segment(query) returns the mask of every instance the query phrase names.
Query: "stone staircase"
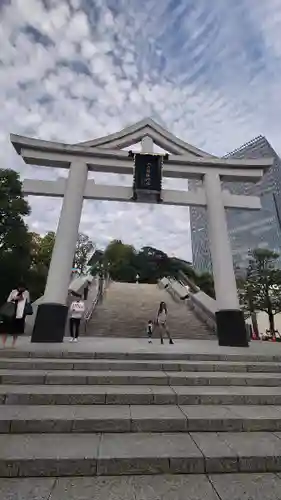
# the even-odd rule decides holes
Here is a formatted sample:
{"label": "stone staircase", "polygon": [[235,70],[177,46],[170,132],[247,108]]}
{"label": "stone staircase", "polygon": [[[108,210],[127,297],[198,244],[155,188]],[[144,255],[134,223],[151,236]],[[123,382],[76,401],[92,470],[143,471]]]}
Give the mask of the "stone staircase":
{"label": "stone staircase", "polygon": [[[87,329],[87,335],[92,336],[117,337],[144,337],[146,334],[146,327],[148,320],[155,320],[160,302],[165,300],[168,310],[168,324],[173,338],[200,339],[210,339],[214,338],[214,334],[197,318],[187,302],[175,301],[166,290],[160,288],[156,285],[128,283],[122,283],[112,282],[106,292],[102,303],[97,306],[89,323]],[[159,335],[156,330],[155,335]]]}
{"label": "stone staircase", "polygon": [[[86,350],[81,344],[67,344],[58,349],[33,345],[26,349],[0,351],[0,474],[1,478],[73,477],[114,476],[126,475],[130,476],[149,475],[148,481],[157,481],[156,475],[163,474],[163,481],[178,483],[177,474],[195,474],[204,477],[210,488],[210,496],[201,497],[219,500],[209,482],[213,474],[281,472],[281,356],[242,354],[186,353],[167,345],[152,349],[144,348],[131,352]],[[102,496],[93,497],[90,488],[87,496],[46,496],[49,500],[106,498]],[[123,496],[107,498],[138,498],[144,500],[149,498],[202,498],[180,496]],[[1,489],[5,483],[0,479],[0,498],[26,498],[1,496]],[[23,482],[19,479],[14,484],[20,489]]]}

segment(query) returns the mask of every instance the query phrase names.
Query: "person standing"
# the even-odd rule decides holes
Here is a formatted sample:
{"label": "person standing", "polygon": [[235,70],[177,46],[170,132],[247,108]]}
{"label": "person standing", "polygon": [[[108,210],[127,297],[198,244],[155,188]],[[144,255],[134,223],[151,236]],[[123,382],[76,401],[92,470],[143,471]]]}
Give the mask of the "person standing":
{"label": "person standing", "polygon": [[162,301],[159,306],[156,323],[160,330],[160,334],[161,344],[164,344],[163,335],[165,332],[169,339],[169,343],[172,344],[174,343],[171,337],[169,330],[167,326],[167,318],[168,312],[167,308],[166,303]]}
{"label": "person standing", "polygon": [[84,300],[83,302],[80,296],[75,300],[73,301],[70,307],[70,318],[69,322],[70,332],[71,337],[70,341],[77,342],[79,335],[80,324],[85,312],[85,305]]}
{"label": "person standing", "polygon": [[29,291],[27,290],[25,285],[21,283],[16,289],[12,290],[6,302],[14,305],[14,309],[11,316],[4,318],[4,328],[6,333],[2,335],[3,346],[5,347],[8,335],[13,336],[12,347],[15,347],[17,340],[18,336],[24,334],[25,326],[25,319],[27,314],[32,314],[28,308],[32,309],[30,302],[30,298]]}

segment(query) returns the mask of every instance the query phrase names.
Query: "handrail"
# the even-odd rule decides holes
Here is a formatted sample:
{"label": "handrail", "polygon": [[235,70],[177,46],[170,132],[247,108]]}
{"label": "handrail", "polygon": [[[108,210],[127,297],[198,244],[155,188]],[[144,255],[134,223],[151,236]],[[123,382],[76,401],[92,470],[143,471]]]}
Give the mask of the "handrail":
{"label": "handrail", "polygon": [[200,289],[185,273],[181,270],[180,269],[178,273],[179,275],[180,281],[183,281],[185,285],[187,285],[188,286],[191,293],[196,293],[200,291]]}
{"label": "handrail", "polygon": [[207,326],[213,331],[217,330],[216,329],[216,324],[215,317],[216,305],[215,300],[208,296],[197,287],[198,291],[194,293],[189,287],[189,290],[186,294],[184,293],[181,294],[177,287],[173,286],[173,282],[181,285],[184,290],[184,286],[177,280],[165,277],[158,282],[158,286],[165,288],[169,294],[173,297],[173,299],[177,298],[179,300],[184,301],[187,299],[189,303],[197,317]]}
{"label": "handrail", "polygon": [[92,303],[86,312],[84,318],[85,325],[84,327],[84,331],[86,334],[87,327],[96,307],[102,298],[106,289],[109,286],[110,280],[108,277],[104,279],[99,276],[98,281],[98,288],[97,293]]}
{"label": "handrail", "polygon": [[97,304],[99,300],[99,294],[98,292],[93,302],[86,312],[84,318],[86,324],[90,319]]}

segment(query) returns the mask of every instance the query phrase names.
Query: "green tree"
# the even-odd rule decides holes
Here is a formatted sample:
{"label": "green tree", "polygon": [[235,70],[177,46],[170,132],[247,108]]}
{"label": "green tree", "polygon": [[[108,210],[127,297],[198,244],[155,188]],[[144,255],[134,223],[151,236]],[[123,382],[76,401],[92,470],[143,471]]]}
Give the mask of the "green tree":
{"label": "green tree", "polygon": [[136,253],[135,248],[131,245],[125,244],[120,240],[112,240],[108,245],[105,250],[104,253],[104,259],[110,263],[114,263],[124,261],[132,261]]}
{"label": "green tree", "polygon": [[246,271],[237,266],[236,267],[235,272],[236,276],[236,283],[240,301],[240,304],[246,318],[250,316],[253,329],[253,332],[258,339],[259,337],[259,330],[257,317],[257,313],[253,299],[253,291],[250,279],[252,272],[250,265]]}
{"label": "green tree", "polygon": [[198,274],[195,273],[195,277],[194,280],[196,285],[204,292],[211,297],[215,299],[215,295],[214,282],[212,274],[205,272],[206,273]]}
{"label": "green tree", "polygon": [[[33,300],[37,299],[44,294],[47,278],[56,236],[54,232],[51,231],[42,236],[36,233],[30,233],[31,239],[31,264],[28,276],[28,281],[30,293]],[[81,272],[85,272],[91,252],[93,249],[93,245],[87,235],[80,234],[77,242],[74,263],[75,267]]]}
{"label": "green tree", "polygon": [[114,240],[110,242],[104,252],[103,259],[104,264],[106,265],[109,273],[112,279],[116,281],[133,282],[136,280],[137,271],[136,264],[136,252],[133,246],[125,244],[120,240]]}
{"label": "green tree", "polygon": [[78,237],[73,265],[80,273],[85,273],[89,260],[94,249],[94,245],[93,243],[88,236],[82,233],[81,232],[78,236]]}
{"label": "green tree", "polygon": [[256,311],[262,311],[266,312],[268,316],[270,333],[274,333],[275,325],[274,316],[281,311],[281,270],[276,267],[276,261],[279,256],[277,253],[267,249],[256,249],[251,253],[249,263],[247,270],[247,275],[242,288],[240,288],[240,300],[244,309],[251,314]]}
{"label": "green tree", "polygon": [[31,233],[31,265],[29,273],[29,288],[32,299],[34,300],[43,295],[45,288],[50,263],[55,240],[55,232],[48,232],[46,235],[42,236],[36,233]]}
{"label": "green tree", "polygon": [[213,280],[212,275],[205,273],[199,276],[193,268],[190,262],[174,257],[170,257],[164,252],[156,248],[149,246],[145,246],[138,253],[132,245],[125,244],[120,240],[112,240],[104,251],[97,249],[90,260],[91,271],[94,276],[102,264],[108,270],[112,280],[116,281],[131,282],[135,282],[138,274],[141,283],[155,283],[164,276],[169,276],[182,281],[186,277],[192,282],[199,287],[206,293],[212,297],[215,297]]}
{"label": "green tree", "polygon": [[167,254],[153,247],[147,246],[141,249],[137,255],[136,261],[137,273],[140,277],[140,282],[156,283],[158,279],[159,279],[168,274],[169,266],[169,259]]}
{"label": "green tree", "polygon": [[30,208],[23,196],[22,187],[19,176],[14,170],[0,169],[0,274],[1,278],[0,295],[0,303],[4,302],[12,287],[16,286],[19,281],[27,279],[30,262],[31,238],[23,218],[30,213]]}
{"label": "green tree", "polygon": [[43,265],[47,268],[49,268],[51,260],[53,250],[55,242],[55,232],[54,232],[49,231],[46,235],[41,238],[40,246],[38,250],[38,262]]}

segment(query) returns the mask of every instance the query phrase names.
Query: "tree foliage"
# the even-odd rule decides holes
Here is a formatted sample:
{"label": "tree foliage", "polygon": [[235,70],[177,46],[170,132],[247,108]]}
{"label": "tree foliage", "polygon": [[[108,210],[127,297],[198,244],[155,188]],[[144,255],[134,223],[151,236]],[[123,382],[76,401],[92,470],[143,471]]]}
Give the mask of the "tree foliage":
{"label": "tree foliage", "polygon": [[[29,289],[32,300],[38,299],[44,292],[45,286],[55,241],[55,232],[49,232],[43,236],[33,232],[29,232],[27,226],[24,221],[24,217],[30,214],[30,208],[23,195],[21,182],[17,173],[11,170],[0,170],[0,285],[0,305],[4,302],[13,287],[17,286],[20,281],[24,281]],[[89,237],[83,234],[79,234],[74,261],[74,263],[80,272],[85,272],[90,255],[93,250],[94,246]]]}
{"label": "tree foliage", "polygon": [[82,233],[79,233],[78,238],[76,245],[76,249],[74,258],[73,267],[74,267],[82,274],[86,272],[87,265],[91,255],[94,249],[94,245],[93,243],[88,236]]}
{"label": "tree foliage", "polygon": [[124,244],[119,240],[114,240],[110,242],[105,250],[103,258],[103,263],[107,268],[111,278],[115,281],[134,282],[136,278],[137,273],[135,263],[136,265],[136,252],[133,246]]}
{"label": "tree foliage", "polygon": [[31,236],[29,235],[27,227],[24,221],[23,217],[29,214],[30,210],[29,206],[24,199],[22,191],[22,186],[18,174],[11,170],[0,169],[0,275],[1,279],[0,296],[0,304],[4,301],[10,291],[11,287],[16,286],[19,281],[26,280],[28,271],[30,266],[30,252]]}
{"label": "tree foliage", "polygon": [[[28,283],[30,292],[33,299],[40,297],[44,292],[53,250],[55,242],[55,232],[49,232],[43,236],[41,236],[36,233],[31,233],[32,238],[31,241],[31,265]],[[85,273],[89,258],[89,254],[93,251],[94,246],[87,235],[80,233],[77,240],[76,249],[74,260],[74,265],[80,273]]]}
{"label": "tree foliage", "polygon": [[23,220],[23,216],[30,214],[30,207],[24,199],[22,191],[22,185],[20,181],[19,176],[15,171],[10,170],[0,169],[0,249],[2,256],[5,251],[11,251],[15,248],[18,248],[19,242],[18,236],[27,233],[27,228]]}
{"label": "tree foliage", "polygon": [[251,253],[246,275],[244,282],[240,289],[240,299],[244,310],[251,314],[256,311],[264,311],[268,315],[269,323],[269,328],[272,333],[275,329],[274,316],[281,311],[281,270],[276,267],[276,261],[279,256],[278,254],[267,249],[256,249]]}
{"label": "tree foliage", "polygon": [[29,273],[28,281],[28,285],[31,297],[34,300],[43,295],[46,283],[49,267],[51,260],[54,245],[55,241],[55,232],[48,232],[46,235],[42,236],[36,233],[31,233],[31,265]]}
{"label": "tree foliage", "polygon": [[99,272],[101,263],[107,269],[112,280],[124,282],[136,282],[137,276],[140,283],[155,283],[164,276],[179,279],[179,272],[181,271],[192,281],[210,296],[214,297],[214,286],[212,276],[206,273],[201,275],[196,274],[192,267],[191,263],[175,257],[169,257],[166,253],[151,246],[145,246],[140,251],[136,251],[132,245],[123,244],[121,240],[113,240],[108,245],[104,252],[97,249],[91,259],[89,264],[92,266],[92,274]]}

